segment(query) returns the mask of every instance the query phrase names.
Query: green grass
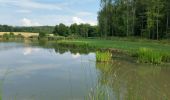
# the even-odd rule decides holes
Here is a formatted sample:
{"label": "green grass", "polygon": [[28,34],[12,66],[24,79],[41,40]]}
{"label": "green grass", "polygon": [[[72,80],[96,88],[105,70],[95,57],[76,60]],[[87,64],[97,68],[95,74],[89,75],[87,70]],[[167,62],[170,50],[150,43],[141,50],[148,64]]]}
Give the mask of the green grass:
{"label": "green grass", "polygon": [[96,47],[97,48],[112,48],[126,51],[137,50],[140,48],[144,47],[145,48],[152,48],[150,49],[161,51],[170,53],[170,44],[166,44],[158,42],[152,41],[136,41],[120,40],[116,40],[118,39],[112,40],[105,40],[101,39],[103,40],[97,39],[79,39],[75,40],[64,40],[59,42],[70,44],[82,45],[84,44]]}
{"label": "green grass", "polygon": [[152,49],[144,48],[140,48],[137,54],[138,58],[138,62],[139,61],[143,63],[147,63],[158,64],[162,63],[163,59],[162,61],[163,55],[159,52],[153,51]]}
{"label": "green grass", "polygon": [[111,52],[107,51],[103,52],[101,51],[97,51],[96,54],[96,61],[99,62],[107,62],[111,61],[112,57],[112,56]]}
{"label": "green grass", "polygon": [[166,52],[157,51],[149,48],[139,48],[138,52],[137,53],[138,61],[144,63],[145,63],[160,64],[164,62],[170,62],[170,53]]}
{"label": "green grass", "polygon": [[[133,39],[127,40],[129,39],[122,39],[116,38],[111,40],[97,39],[81,39],[69,40],[65,40],[59,41],[59,43],[68,44],[68,45],[87,46],[94,47],[98,49],[102,48],[103,49],[115,49],[131,55],[139,55],[141,53],[142,55],[137,57],[143,62],[156,63],[160,63],[160,58],[161,60],[161,62],[170,62],[170,42],[169,44],[167,40],[166,43],[167,41],[166,45],[164,42],[152,40],[148,40],[144,39],[145,40],[139,39],[140,40],[134,39],[134,42]],[[142,54],[142,51],[141,52],[140,48],[146,48],[149,50],[144,50],[143,53],[145,52],[145,54]],[[149,61],[144,61],[146,59]]]}

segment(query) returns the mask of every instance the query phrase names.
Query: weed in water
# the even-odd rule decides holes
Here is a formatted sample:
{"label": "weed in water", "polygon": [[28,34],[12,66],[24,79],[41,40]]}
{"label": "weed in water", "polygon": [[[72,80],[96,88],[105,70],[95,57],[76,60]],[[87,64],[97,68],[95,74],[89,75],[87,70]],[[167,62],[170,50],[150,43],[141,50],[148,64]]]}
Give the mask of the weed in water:
{"label": "weed in water", "polygon": [[99,62],[107,62],[111,61],[112,57],[112,53],[108,51],[103,52],[99,51],[97,51],[96,54],[96,61]]}
{"label": "weed in water", "polygon": [[140,48],[138,52],[137,51],[138,60],[139,62],[146,63],[158,64],[162,63],[162,61],[163,55],[161,53],[148,48]]}

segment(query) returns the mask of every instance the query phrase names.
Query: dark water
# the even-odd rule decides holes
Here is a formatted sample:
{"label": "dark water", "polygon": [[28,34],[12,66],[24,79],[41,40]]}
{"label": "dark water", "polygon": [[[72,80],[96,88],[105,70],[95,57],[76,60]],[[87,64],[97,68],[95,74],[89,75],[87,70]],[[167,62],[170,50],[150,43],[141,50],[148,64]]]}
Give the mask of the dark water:
{"label": "dark water", "polygon": [[49,44],[38,44],[34,45],[30,44],[9,42],[8,43],[2,42],[4,43],[0,43],[0,97],[4,100],[88,100],[92,97],[98,97],[98,100],[105,100],[103,99],[112,100],[170,100],[170,68],[169,64],[156,66],[152,65],[142,64],[138,64],[134,61],[129,58],[115,54],[115,56],[112,63],[95,63],[95,53],[92,51],[83,50],[75,48],[65,48],[57,46],[53,46]]}

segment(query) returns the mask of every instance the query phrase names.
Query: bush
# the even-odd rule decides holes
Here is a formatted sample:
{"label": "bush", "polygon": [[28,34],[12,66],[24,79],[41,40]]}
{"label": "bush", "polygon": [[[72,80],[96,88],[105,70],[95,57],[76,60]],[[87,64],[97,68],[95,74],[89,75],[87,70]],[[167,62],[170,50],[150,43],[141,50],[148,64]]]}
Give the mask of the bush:
{"label": "bush", "polygon": [[6,33],[4,34],[3,35],[4,40],[5,39],[9,39],[10,36]]}
{"label": "bush", "polygon": [[46,33],[44,32],[40,32],[39,35],[40,38],[44,38],[46,35]]}
{"label": "bush", "polygon": [[24,38],[24,36],[20,34],[19,34],[15,37],[20,38]]}

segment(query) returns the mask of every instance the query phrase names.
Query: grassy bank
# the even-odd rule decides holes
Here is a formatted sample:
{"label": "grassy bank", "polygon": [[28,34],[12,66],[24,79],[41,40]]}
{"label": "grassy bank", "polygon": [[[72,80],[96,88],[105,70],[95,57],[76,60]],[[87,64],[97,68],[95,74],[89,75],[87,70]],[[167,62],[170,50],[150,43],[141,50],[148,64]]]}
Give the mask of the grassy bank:
{"label": "grassy bank", "polygon": [[[58,41],[59,44],[75,45],[78,46],[87,46],[99,49],[107,49],[115,51],[115,50],[135,56],[137,56],[140,60],[138,61],[145,62],[156,63],[165,62],[169,62],[170,58],[170,45],[167,41],[166,44],[164,42],[160,41],[148,40],[144,40],[134,41],[126,39],[127,40],[123,39],[108,40],[100,39],[77,39],[75,40],[66,40]],[[146,48],[148,49],[143,51],[145,52],[140,51],[143,50],[140,48]],[[144,60],[148,60],[148,62],[146,61]]]}

